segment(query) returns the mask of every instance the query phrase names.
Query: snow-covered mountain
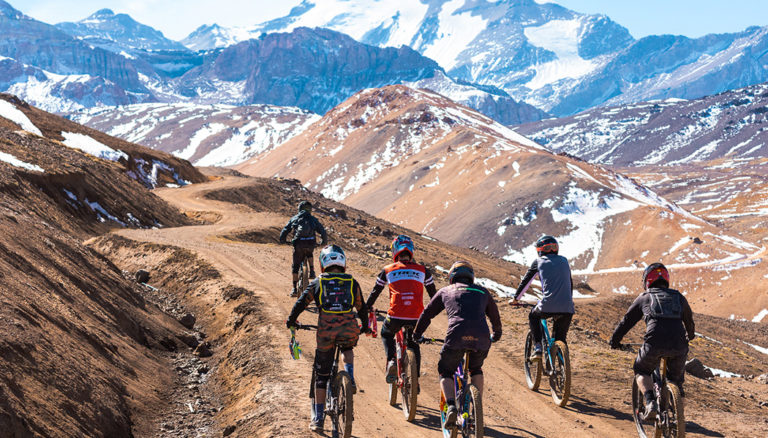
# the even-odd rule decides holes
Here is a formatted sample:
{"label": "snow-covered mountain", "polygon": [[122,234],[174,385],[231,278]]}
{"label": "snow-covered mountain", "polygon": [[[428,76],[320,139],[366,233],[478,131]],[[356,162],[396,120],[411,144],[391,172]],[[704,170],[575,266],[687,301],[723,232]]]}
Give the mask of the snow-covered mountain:
{"label": "snow-covered mountain", "polygon": [[768,84],[764,83],[694,100],[671,99],[592,109],[570,117],[525,124],[515,130],[554,151],[567,153],[594,162],[621,166],[672,165],[723,158],[736,159],[768,157],[768,109]]}
{"label": "snow-covered mountain", "polygon": [[179,93],[198,102],[213,103],[220,102],[254,104],[269,104],[298,107],[322,114],[359,90],[393,84],[408,83],[437,91],[461,103],[469,105],[506,124],[514,124],[543,118],[547,114],[526,104],[518,103],[502,90],[458,82],[448,77],[434,61],[405,46],[398,48],[382,48],[358,42],[346,35],[326,29],[298,28],[289,33],[272,33],[228,47],[208,57],[202,65],[191,70],[179,78],[176,87]]}
{"label": "snow-covered mountain", "polygon": [[305,0],[284,17],[245,28],[227,29],[212,27],[209,32],[201,28],[186,43],[192,48],[213,48],[272,32],[284,32],[301,26],[330,28],[347,34],[359,41],[384,47],[406,45],[434,60],[454,78],[501,88],[515,98],[557,115],[569,115],[605,103],[623,103],[670,97],[695,98],[768,80],[766,53],[768,28],[751,28],[739,33],[707,36],[695,39],[669,35],[647,37],[636,41],[625,28],[602,15],[581,14],[551,3],[540,3],[534,0],[425,0],[421,1],[335,0]]}
{"label": "snow-covered mountain", "polygon": [[160,31],[136,21],[127,14],[115,14],[111,9],[102,9],[82,20],[75,22],[64,22],[56,24],[56,27],[73,36],[78,37],[87,43],[117,53],[123,52],[132,53],[138,50],[146,51],[169,50],[188,50],[183,44],[166,38]]}
{"label": "snow-covered mountain", "polygon": [[180,104],[140,104],[118,107],[105,107],[86,109],[68,115],[72,120],[124,140],[166,152],[187,160],[198,166],[229,166],[238,164],[256,155],[269,151],[301,132],[318,119],[317,115],[301,109],[263,105],[247,106]]}
{"label": "snow-covered mountain", "polygon": [[235,168],[254,175],[298,178],[312,190],[426,234],[463,246],[474,246],[520,263],[531,259],[532,244],[541,233],[554,234],[562,243],[561,247],[580,272],[594,272],[609,269],[637,269],[638,254],[644,253],[650,259],[688,260],[694,250],[711,262],[756,249],[746,243],[728,244],[725,237],[716,244],[681,248],[675,245],[694,229],[719,235],[721,231],[630,179],[607,168],[553,153],[475,111],[457,104],[435,93],[396,85],[359,93],[333,109],[303,132],[278,148],[255,157]]}

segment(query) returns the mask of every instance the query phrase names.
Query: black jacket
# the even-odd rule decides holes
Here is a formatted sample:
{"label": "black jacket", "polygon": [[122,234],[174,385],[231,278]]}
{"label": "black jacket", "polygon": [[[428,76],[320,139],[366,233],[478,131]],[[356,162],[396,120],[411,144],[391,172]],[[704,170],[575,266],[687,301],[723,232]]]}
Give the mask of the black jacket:
{"label": "black jacket", "polygon": [[[682,349],[686,347],[689,341],[695,337],[695,328],[691,309],[685,297],[677,290],[666,288],[651,288],[639,295],[630,307],[616,328],[611,338],[611,345],[618,345],[626,334],[640,319],[644,319],[646,323],[646,332],[644,338],[645,343],[657,348],[668,349]],[[680,307],[680,313],[679,318],[668,318],[653,316],[659,311],[653,308],[656,303],[653,294],[667,294],[679,299]]]}
{"label": "black jacket", "polygon": [[295,244],[301,240],[306,240],[314,244],[315,240],[315,234],[319,233],[321,237],[323,246],[327,244],[327,235],[323,226],[318,219],[311,215],[311,213],[303,210],[298,213],[297,215],[293,216],[282,230],[279,239],[281,243],[286,242],[287,235],[292,231],[297,229],[300,222],[302,222],[306,216],[309,216],[309,221],[311,224],[313,230],[311,238],[302,239],[295,233],[291,243]]}

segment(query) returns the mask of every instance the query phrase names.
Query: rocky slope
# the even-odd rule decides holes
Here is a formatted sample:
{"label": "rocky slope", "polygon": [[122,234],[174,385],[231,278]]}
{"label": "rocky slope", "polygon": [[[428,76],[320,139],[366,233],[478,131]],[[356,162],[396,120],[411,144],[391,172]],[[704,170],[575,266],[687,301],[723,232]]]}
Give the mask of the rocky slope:
{"label": "rocky slope", "polygon": [[31,107],[8,95],[0,95],[0,275],[2,279],[0,315],[0,373],[4,376],[0,384],[0,429],[5,437],[47,436],[52,437],[90,436],[99,437],[148,436],[154,431],[150,420],[165,408],[175,374],[167,352],[185,348],[181,337],[185,331],[179,322],[147,301],[144,290],[101,255],[83,245],[83,240],[117,227],[154,227],[186,225],[193,222],[149,191],[145,180],[130,178],[138,172],[137,161],[145,158],[166,159],[164,166],[176,165],[172,172],[157,173],[155,182],[166,182],[176,173],[198,182],[205,177],[180,160],[109,137]]}
{"label": "rocky slope", "polygon": [[138,104],[122,107],[108,107],[94,108],[69,114],[72,120],[128,141],[172,154],[200,166],[226,166],[238,164],[256,155],[269,151],[305,129],[320,117],[315,114],[296,108],[256,105],[238,107],[226,105],[160,104]]}
{"label": "rocky slope", "polygon": [[768,147],[765,142],[768,125],[768,84],[760,84],[688,101],[670,100],[597,108],[569,117],[524,124],[515,130],[552,150],[571,154],[592,162],[622,166],[663,165],[677,165],[723,158],[734,159],[768,157]]}

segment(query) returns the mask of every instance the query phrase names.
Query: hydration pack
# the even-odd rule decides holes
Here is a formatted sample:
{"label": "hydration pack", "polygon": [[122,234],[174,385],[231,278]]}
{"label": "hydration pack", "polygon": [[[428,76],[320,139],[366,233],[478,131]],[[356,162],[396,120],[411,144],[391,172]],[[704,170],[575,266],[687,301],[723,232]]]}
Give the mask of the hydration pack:
{"label": "hydration pack", "polygon": [[320,278],[320,286],[319,303],[322,310],[328,313],[350,313],[354,307],[353,280],[351,276],[342,274],[337,274],[327,277],[324,276]]}
{"label": "hydration pack", "polygon": [[682,319],[682,307],[681,296],[678,291],[670,289],[650,289],[649,293],[651,301],[647,317],[657,319]]}
{"label": "hydration pack", "polygon": [[295,236],[300,239],[307,239],[315,237],[315,228],[313,219],[310,214],[305,213],[300,215],[297,221],[295,231]]}

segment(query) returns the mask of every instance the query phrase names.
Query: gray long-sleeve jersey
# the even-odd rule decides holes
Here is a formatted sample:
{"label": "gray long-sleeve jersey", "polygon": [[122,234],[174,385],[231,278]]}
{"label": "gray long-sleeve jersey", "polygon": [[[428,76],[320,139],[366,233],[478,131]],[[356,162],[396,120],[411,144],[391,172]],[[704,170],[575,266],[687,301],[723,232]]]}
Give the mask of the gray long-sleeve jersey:
{"label": "gray long-sleeve jersey", "polygon": [[569,263],[565,257],[549,253],[535,259],[524,276],[515,294],[515,299],[519,299],[530,286],[538,273],[541,283],[543,296],[538,306],[543,313],[574,313],[572,278]]}

